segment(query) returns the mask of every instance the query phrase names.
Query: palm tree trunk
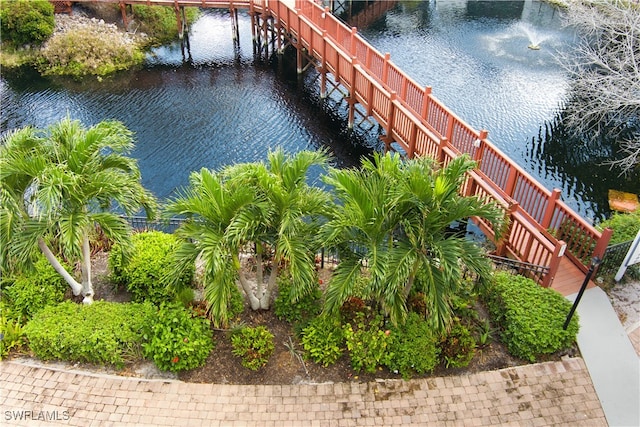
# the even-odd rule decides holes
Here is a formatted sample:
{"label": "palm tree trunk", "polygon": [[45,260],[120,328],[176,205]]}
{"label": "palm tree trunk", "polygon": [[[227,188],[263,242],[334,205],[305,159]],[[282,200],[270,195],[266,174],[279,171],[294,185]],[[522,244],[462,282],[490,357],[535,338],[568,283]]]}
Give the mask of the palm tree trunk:
{"label": "palm tree trunk", "polygon": [[38,245],[44,255],[49,262],[53,267],[63,278],[71,288],[75,296],[80,295],[84,287],[74,279],[65,269],[58,260],[53,253],[48,247],[43,239],[39,237],[38,241]]}
{"label": "palm tree trunk", "polygon": [[260,300],[260,308],[264,309],[266,310],[270,308],[270,300],[271,294],[275,286],[277,279],[279,270],[278,266],[280,262],[276,259],[274,259],[271,271],[269,276],[268,283],[266,290],[264,294]]}
{"label": "palm tree trunk", "polygon": [[246,295],[249,300],[251,308],[254,310],[258,310],[260,307],[260,301],[254,293],[254,290],[242,271],[241,263],[237,254],[238,253],[234,253],[233,258],[234,265],[238,272],[239,281]]}
{"label": "palm tree trunk", "polygon": [[261,243],[256,243],[256,277],[257,287],[256,296],[259,300],[263,298],[265,290],[263,283],[263,255],[262,257],[263,252]]}
{"label": "palm tree trunk", "polygon": [[419,260],[416,260],[413,267],[403,291],[405,302],[408,297],[416,277],[420,264]]}
{"label": "palm tree trunk", "polygon": [[89,304],[93,303],[93,297],[94,293],[92,285],[91,276],[91,256],[90,245],[88,235],[83,236],[82,251],[82,269],[81,267],[82,275],[82,291],[84,298],[82,303]]}

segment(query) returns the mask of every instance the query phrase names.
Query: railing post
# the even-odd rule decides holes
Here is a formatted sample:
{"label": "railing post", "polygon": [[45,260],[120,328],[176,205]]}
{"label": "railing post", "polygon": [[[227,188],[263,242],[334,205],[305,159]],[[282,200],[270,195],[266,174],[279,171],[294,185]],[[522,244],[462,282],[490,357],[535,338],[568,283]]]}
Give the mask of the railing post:
{"label": "railing post", "polygon": [[357,28],[352,26],[351,30],[350,43],[350,52],[352,56],[356,56],[356,46],[355,42],[357,33]]}
{"label": "railing post", "polygon": [[389,63],[390,57],[390,53],[386,52],[384,58],[384,62],[383,66],[381,79],[382,81],[385,85],[387,84],[388,72]]}
{"label": "railing post", "polygon": [[605,252],[611,238],[613,231],[614,230],[608,227],[601,232],[601,235],[597,242],[592,255],[592,258],[598,258],[602,260],[604,259]]}
{"label": "railing post", "polygon": [[560,265],[561,260],[564,255],[567,246],[564,241],[560,240],[557,243],[554,249],[549,267],[549,271],[544,277],[542,281],[541,286],[547,288],[551,286],[558,270]]}
{"label": "railing post", "polygon": [[453,144],[453,138],[452,140],[453,133],[453,129],[454,119],[453,115],[449,114],[447,120],[447,124],[446,133],[445,135],[449,141]]}
{"label": "railing post", "polygon": [[389,150],[391,142],[393,141],[392,131],[393,127],[394,115],[395,107],[393,102],[397,98],[397,94],[395,91],[391,91],[389,96],[390,102],[389,113],[388,117],[387,126],[385,130],[386,134],[383,139],[385,143],[385,153]]}
{"label": "railing post", "polygon": [[418,124],[414,123],[410,133],[410,137],[409,142],[407,156],[408,154],[408,158],[413,159],[415,155],[415,149],[417,137]]}
{"label": "railing post", "polygon": [[507,209],[507,215],[509,223],[500,239],[496,244],[496,248],[495,253],[498,256],[505,256],[507,248],[509,241],[509,236],[510,236],[514,221],[513,220],[513,215],[517,210],[520,205],[516,202],[512,202]]}
{"label": "railing post", "polygon": [[550,225],[553,218],[554,212],[555,214],[556,201],[559,200],[561,194],[561,190],[556,188],[552,192],[547,202],[547,206],[544,215],[540,224],[543,228],[548,229]]}
{"label": "railing post", "polygon": [[448,139],[445,137],[443,137],[438,145],[437,159],[440,165],[444,163],[444,147],[448,145],[449,143]]}
{"label": "railing post", "polygon": [[507,183],[506,181],[504,191],[509,197],[513,197],[513,193],[515,188],[516,178],[517,172],[515,167],[510,163],[509,164],[509,173],[507,179]]}
{"label": "railing post", "polygon": [[430,96],[432,92],[432,88],[430,86],[426,86],[424,90],[424,94],[423,103],[421,114],[423,119],[427,122],[429,108],[429,104]]}
{"label": "railing post", "polygon": [[488,135],[488,130],[480,130],[478,137],[474,142],[474,149],[472,157],[477,164],[477,169],[481,171],[481,165],[484,149],[486,143],[485,141]]}

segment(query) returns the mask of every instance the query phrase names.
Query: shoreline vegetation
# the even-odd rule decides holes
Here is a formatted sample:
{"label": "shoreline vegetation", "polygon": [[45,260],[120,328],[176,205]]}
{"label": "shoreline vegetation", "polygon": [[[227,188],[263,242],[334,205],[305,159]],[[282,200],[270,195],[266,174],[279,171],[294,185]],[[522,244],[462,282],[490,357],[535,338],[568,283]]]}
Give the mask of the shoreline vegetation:
{"label": "shoreline vegetation", "polygon": [[[118,71],[130,69],[140,66],[144,63],[146,53],[151,47],[163,44],[175,39],[177,34],[174,11],[170,7],[154,6],[134,6],[128,29],[124,28],[117,5],[109,4],[84,4],[75,8],[71,15],[53,13],[53,8],[46,0],[36,1],[15,0],[3,2],[1,11],[2,25],[2,52],[0,64],[4,69],[14,69],[25,66],[32,66],[45,76],[66,76],[79,79],[89,76],[100,78]],[[187,8],[187,22],[193,22],[199,14],[198,8]],[[32,20],[26,26],[26,15]]]}

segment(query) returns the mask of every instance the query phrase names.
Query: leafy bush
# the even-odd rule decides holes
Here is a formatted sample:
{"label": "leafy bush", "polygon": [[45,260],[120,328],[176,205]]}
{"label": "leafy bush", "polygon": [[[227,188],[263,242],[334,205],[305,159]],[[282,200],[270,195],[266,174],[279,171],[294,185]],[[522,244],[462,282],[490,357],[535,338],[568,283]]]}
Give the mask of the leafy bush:
{"label": "leafy bush", "polygon": [[409,379],[413,373],[421,374],[432,371],[438,365],[438,359],[439,349],[437,345],[437,341],[428,324],[421,316],[414,312],[410,312],[404,325],[397,327],[392,327],[390,335],[391,341],[388,346],[390,355],[387,366],[391,371],[400,373],[404,379]]}
{"label": "leafy bush", "polygon": [[[136,302],[149,301],[155,304],[172,301],[175,297],[165,284],[164,279],[170,276],[172,255],[178,246],[178,241],[175,236],[157,231],[150,231],[134,234],[132,238],[133,244],[133,253],[130,259],[126,260],[123,253],[123,248],[118,245],[114,245],[109,255],[109,263],[112,273],[112,279],[116,284],[124,285],[131,294],[132,300]],[[190,286],[194,273],[195,267],[186,272],[175,285],[176,290]]]}
{"label": "leafy bush", "polygon": [[475,355],[476,343],[469,329],[458,320],[455,320],[451,329],[442,340],[440,344],[441,348],[441,354],[445,362],[447,368],[462,368],[468,366]]}
{"label": "leafy bush", "polygon": [[46,0],[5,0],[1,2],[0,13],[0,29],[4,40],[10,40],[14,45],[19,46],[29,44],[40,44],[49,38],[53,33],[55,25],[53,4]]}
{"label": "leafy bush", "polygon": [[[178,30],[176,22],[176,14],[172,7],[158,6],[153,6],[133,5],[133,12],[134,15],[140,23],[140,30],[148,34],[159,44],[163,44],[172,41],[178,34]],[[194,7],[186,7],[185,11],[187,22],[194,22],[200,11]]]}
{"label": "leafy bush", "polygon": [[625,242],[634,239],[640,229],[640,210],[630,213],[614,213],[611,217],[600,224],[598,228],[601,230],[608,227],[614,230],[611,239],[610,244],[615,244]]}
{"label": "leafy bush", "polygon": [[354,322],[359,315],[363,315],[369,311],[369,307],[368,307],[363,299],[356,296],[352,296],[347,298],[340,308],[340,313],[343,323],[349,323]]}
{"label": "leafy bush", "polygon": [[320,316],[313,319],[302,331],[302,335],[301,342],[310,359],[326,367],[336,362],[342,356],[344,341],[344,334],[339,321],[330,317],[324,316]]}
{"label": "leafy bush", "polygon": [[269,332],[267,328],[263,326],[245,327],[233,332],[231,336],[232,350],[233,354],[242,358],[241,364],[245,367],[252,370],[257,370],[266,365],[275,348],[274,343],[274,336]]}
{"label": "leafy bush", "polygon": [[274,314],[281,320],[285,320],[290,323],[300,322],[313,316],[317,315],[320,311],[320,300],[323,294],[317,285],[312,292],[302,297],[296,302],[292,302],[291,291],[291,282],[286,279],[279,281],[278,288],[278,295],[274,301]]}
{"label": "leafy bush", "polygon": [[511,275],[505,272],[496,272],[493,284],[489,286],[483,297],[494,323],[500,326],[502,339],[512,355],[534,362],[540,355],[553,353],[568,348],[575,342],[579,327],[577,315],[573,317],[567,329],[563,331],[563,326],[571,307],[571,303],[554,290],[540,287],[533,280],[520,276]]}
{"label": "leafy bush", "polygon": [[[0,360],[4,358],[12,349],[18,349],[25,344],[25,339],[24,332],[20,317],[16,319],[6,316],[4,310],[1,310],[0,313]],[[5,307],[0,307],[2,309]]]}
{"label": "leafy bush", "polygon": [[37,66],[42,75],[66,75],[78,78],[89,75],[103,76],[120,70],[124,70],[143,63],[145,56],[138,43],[125,37],[116,30],[97,31],[90,28],[80,27],[71,31],[67,31],[53,35],[43,47]]}
{"label": "leafy bush", "polygon": [[144,328],[155,320],[156,310],[151,304],[126,303],[128,304],[97,301],[90,305],[75,304],[69,300],[55,306],[49,306],[38,313],[27,323],[24,329],[31,349],[37,357],[43,360],[56,359],[77,362],[86,362],[122,366],[127,359],[134,359],[140,356]]}
{"label": "leafy bush", "polygon": [[24,321],[29,319],[38,312],[48,305],[53,305],[63,301],[65,292],[67,288],[67,284],[43,256],[36,262],[34,271],[26,273],[16,277],[6,279],[3,283],[2,296],[11,308],[15,321],[17,315]]}
{"label": "leafy bush", "polygon": [[374,373],[379,366],[383,365],[388,366],[391,362],[393,356],[390,352],[389,346],[391,342],[391,331],[384,328],[384,322],[382,316],[376,316],[372,319],[367,321],[363,313],[357,313],[354,323],[355,327],[348,323],[343,327],[346,344],[349,352],[353,369],[358,372],[364,369],[365,372]]}
{"label": "leafy bush", "polygon": [[203,365],[214,347],[213,335],[208,320],[195,315],[191,310],[177,304],[162,304],[155,316],[153,322],[145,329],[143,349],[145,357],[152,360],[159,369],[167,371],[178,371],[192,369]]}

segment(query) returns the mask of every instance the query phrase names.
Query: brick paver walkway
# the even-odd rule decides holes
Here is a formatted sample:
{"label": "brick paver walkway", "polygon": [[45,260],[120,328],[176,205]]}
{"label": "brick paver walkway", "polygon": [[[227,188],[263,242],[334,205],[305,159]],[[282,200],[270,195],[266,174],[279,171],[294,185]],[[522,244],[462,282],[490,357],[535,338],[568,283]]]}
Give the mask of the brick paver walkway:
{"label": "brick paver walkway", "polygon": [[603,411],[582,358],[573,358],[558,362],[550,362],[464,376],[440,377],[407,381],[389,380],[367,383],[335,383],[303,385],[241,385],[197,384],[168,380],[152,380],[56,369],[21,361],[0,362],[0,425],[38,425],[33,420],[49,419],[49,425],[66,425],[89,426],[98,425],[243,426],[248,425],[271,426],[326,426],[467,425],[472,426],[509,424],[523,426],[560,425],[607,425]]}

